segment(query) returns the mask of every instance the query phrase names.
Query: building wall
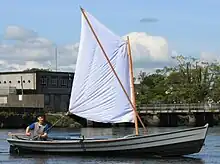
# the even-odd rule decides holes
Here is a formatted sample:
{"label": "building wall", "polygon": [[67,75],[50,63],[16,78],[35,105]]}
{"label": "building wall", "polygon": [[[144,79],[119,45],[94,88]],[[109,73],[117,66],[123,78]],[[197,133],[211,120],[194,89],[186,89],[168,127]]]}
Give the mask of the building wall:
{"label": "building wall", "polygon": [[16,94],[17,92],[16,91],[16,87],[2,86],[0,86],[0,96],[3,96],[11,94]]}
{"label": "building wall", "polygon": [[60,111],[64,112],[67,111],[69,103],[70,96],[74,74],[73,73],[59,72],[38,72],[36,76],[37,82],[36,80],[37,92],[39,94],[44,94],[45,96],[45,108],[47,108],[49,110],[56,111],[56,112]]}
{"label": "building wall", "polygon": [[[23,85],[23,89],[30,89],[35,90],[36,88],[36,73],[17,73],[13,74],[9,73],[10,74],[0,74],[0,88],[1,86],[4,87],[16,87],[16,89],[22,89],[22,83]],[[22,82],[21,80],[22,78]]]}
{"label": "building wall", "polygon": [[0,95],[0,105],[2,104],[4,104],[2,105],[7,104],[8,100],[7,102],[7,96]]}
{"label": "building wall", "polygon": [[[15,95],[1,96],[2,103],[0,103],[0,108],[1,106],[8,107],[22,107],[29,108],[27,107],[32,108],[44,108],[44,95],[42,94],[35,94],[33,95]],[[4,104],[3,102],[4,99]]]}
{"label": "building wall", "polygon": [[38,72],[36,77],[37,79],[36,84],[37,82],[37,93],[54,94],[69,94],[71,90],[72,86],[73,76],[74,75],[73,73],[59,72],[60,73],[54,72]]}
{"label": "building wall", "polygon": [[[61,72],[55,72],[39,71],[35,71],[33,72],[23,72],[17,73],[19,72],[11,73],[13,72],[4,73],[0,73],[0,88],[3,87],[16,87],[17,93],[17,94],[21,94],[21,78],[22,76],[23,85],[24,97],[26,93],[27,94],[31,95],[32,94],[39,94],[44,95],[44,106],[47,110],[59,112],[62,111],[67,111],[69,103],[70,96],[74,74],[75,73]],[[14,101],[20,106],[20,102],[16,100],[19,97],[14,97]],[[6,100],[2,98],[2,102]]]}

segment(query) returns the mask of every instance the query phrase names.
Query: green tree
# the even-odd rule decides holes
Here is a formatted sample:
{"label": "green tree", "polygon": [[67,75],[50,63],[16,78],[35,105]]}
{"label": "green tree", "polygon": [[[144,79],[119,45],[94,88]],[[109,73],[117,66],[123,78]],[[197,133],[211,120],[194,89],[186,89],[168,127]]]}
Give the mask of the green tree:
{"label": "green tree", "polygon": [[172,58],[178,63],[173,67],[167,67],[167,66],[162,69],[157,69],[155,73],[151,74],[147,74],[141,71],[138,78],[140,80],[140,84],[138,85],[136,90],[138,91],[139,95],[137,95],[137,100],[139,104],[154,103],[191,103],[206,102],[211,99],[215,102],[219,102],[220,98],[220,66],[218,62],[213,61],[212,63],[201,61],[192,57],[185,57],[181,55]]}
{"label": "green tree", "polygon": [[34,71],[53,71],[51,69],[37,68],[30,68],[26,69],[23,71],[28,72],[31,71],[29,72]]}

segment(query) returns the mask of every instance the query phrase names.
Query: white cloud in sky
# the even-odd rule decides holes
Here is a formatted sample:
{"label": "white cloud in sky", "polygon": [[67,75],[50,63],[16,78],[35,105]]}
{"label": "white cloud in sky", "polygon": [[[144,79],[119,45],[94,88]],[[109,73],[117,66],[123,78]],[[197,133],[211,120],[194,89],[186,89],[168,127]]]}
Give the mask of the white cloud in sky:
{"label": "white cloud in sky", "polygon": [[10,40],[20,40],[22,41],[30,38],[38,36],[36,35],[38,34],[34,31],[29,29],[26,29],[22,27],[14,25],[12,25],[8,26],[5,30],[4,34],[4,38]]}
{"label": "white cloud in sky", "polygon": [[136,75],[142,70],[148,72],[154,71],[159,68],[163,68],[165,66],[173,64],[173,62],[171,58],[172,52],[173,51],[169,49],[168,42],[164,37],[160,36],[152,36],[146,33],[142,32],[132,32],[123,37],[125,40],[128,35],[130,40],[132,55],[135,71],[134,71]]}
{"label": "white cloud in sky", "polygon": [[[37,33],[32,30],[26,29],[22,27],[16,26],[8,26],[5,31],[4,39],[14,40],[16,42],[13,44],[8,44],[0,41],[0,71],[13,71],[17,70],[20,71],[29,68],[46,68],[55,69],[55,47],[54,43],[46,38],[38,36]],[[146,33],[142,32],[133,32],[122,37],[125,39],[129,35],[130,40],[134,65],[134,71],[136,75],[142,70],[149,72],[158,68],[162,68],[165,66],[173,64],[171,57],[175,51],[170,49],[168,41],[164,37],[160,36],[152,36]],[[75,68],[79,43],[71,44],[62,46],[58,46],[58,70],[63,71],[69,71],[73,72]],[[201,56],[211,56],[202,52]]]}
{"label": "white cloud in sky", "polygon": [[134,61],[139,61],[145,59],[149,59],[153,61],[165,61],[169,60],[169,50],[168,43],[166,39],[160,36],[153,36],[146,34],[148,33],[140,32],[133,32],[129,34],[128,35],[130,39],[130,43],[132,48],[132,50],[135,56],[134,57]]}
{"label": "white cloud in sky", "polygon": [[201,57],[200,55],[201,60],[209,62],[218,61],[219,63],[220,59],[220,56],[214,53],[206,52],[201,52]]}

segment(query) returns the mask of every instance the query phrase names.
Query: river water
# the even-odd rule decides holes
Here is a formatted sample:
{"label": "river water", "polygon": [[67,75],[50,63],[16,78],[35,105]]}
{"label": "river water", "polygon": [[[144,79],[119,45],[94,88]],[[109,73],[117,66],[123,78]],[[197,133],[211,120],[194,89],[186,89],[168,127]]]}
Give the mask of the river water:
{"label": "river water", "polygon": [[[151,158],[153,159],[143,157],[139,158],[119,157],[95,157],[91,156],[55,155],[21,155],[23,156],[13,155],[9,154],[9,146],[6,140],[8,132],[15,132],[17,133],[24,132],[24,129],[4,129],[0,130],[0,163],[12,164],[16,163],[17,164],[50,164],[60,164],[64,163],[79,164],[146,164],[161,164],[165,163],[180,164],[206,164],[211,163],[215,164],[220,163],[220,127],[210,127],[208,131],[207,137],[204,145],[200,153],[178,158]],[[134,128],[114,127],[116,128],[83,128],[79,130],[71,129],[52,129],[51,135],[67,136],[76,133],[81,133],[86,136],[102,136],[104,135],[116,137],[134,133]],[[185,127],[166,128],[160,127],[161,128],[155,127],[151,127],[148,129],[148,133],[156,133],[166,131],[171,131]]]}

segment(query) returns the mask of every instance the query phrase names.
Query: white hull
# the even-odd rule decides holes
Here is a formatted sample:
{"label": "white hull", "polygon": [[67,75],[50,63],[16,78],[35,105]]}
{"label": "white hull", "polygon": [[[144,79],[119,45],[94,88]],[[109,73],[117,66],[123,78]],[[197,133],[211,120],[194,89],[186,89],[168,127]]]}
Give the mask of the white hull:
{"label": "white hull", "polygon": [[96,153],[100,152],[105,153],[109,153],[124,154],[145,153],[145,155],[174,156],[186,155],[189,154],[198,153],[201,149],[205,140],[208,127],[208,123],[205,126],[201,127],[192,128],[170,132],[148,135],[139,136],[135,136],[113,139],[84,139],[62,140],[38,141],[28,140],[24,140],[12,138],[8,138],[7,141],[10,143],[11,147],[15,148],[18,150],[25,150],[37,152],[60,153]]}

